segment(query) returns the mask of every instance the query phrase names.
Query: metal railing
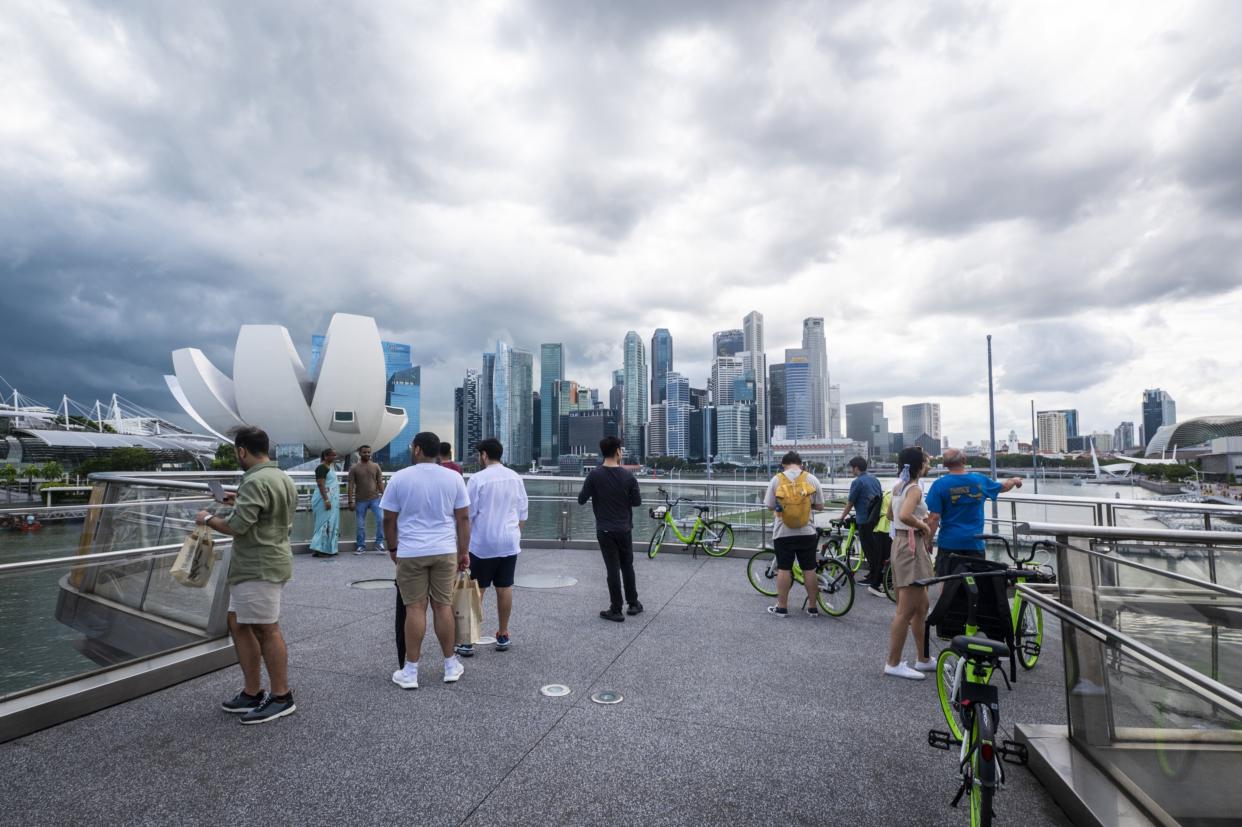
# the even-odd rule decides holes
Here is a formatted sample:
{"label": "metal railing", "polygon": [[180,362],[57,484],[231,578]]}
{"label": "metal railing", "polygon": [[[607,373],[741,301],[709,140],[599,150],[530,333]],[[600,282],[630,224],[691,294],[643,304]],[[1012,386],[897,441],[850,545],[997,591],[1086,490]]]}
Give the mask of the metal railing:
{"label": "metal railing", "polygon": [[1204,579],[1121,556],[1119,548],[1141,548],[1150,553],[1196,552],[1200,557],[1227,564],[1232,572],[1242,571],[1242,534],[1234,532],[1184,531],[1035,523],[1019,528],[1024,535],[1056,538],[1058,582],[1054,592],[1025,584],[1019,587],[1022,595],[1061,621],[1069,741],[1152,818],[1162,824],[1198,823],[1218,819],[1224,824],[1242,808],[1242,792],[1235,783],[1242,765],[1242,590],[1213,579]]}

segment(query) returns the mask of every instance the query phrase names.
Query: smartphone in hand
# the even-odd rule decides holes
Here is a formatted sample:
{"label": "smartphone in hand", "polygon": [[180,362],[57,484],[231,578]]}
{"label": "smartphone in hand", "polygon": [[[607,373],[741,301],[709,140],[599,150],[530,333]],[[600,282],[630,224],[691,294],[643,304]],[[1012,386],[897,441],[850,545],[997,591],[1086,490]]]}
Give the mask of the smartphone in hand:
{"label": "smartphone in hand", "polygon": [[209,489],[214,499],[219,503],[226,503],[226,495],[222,483],[216,480],[209,480],[207,483]]}

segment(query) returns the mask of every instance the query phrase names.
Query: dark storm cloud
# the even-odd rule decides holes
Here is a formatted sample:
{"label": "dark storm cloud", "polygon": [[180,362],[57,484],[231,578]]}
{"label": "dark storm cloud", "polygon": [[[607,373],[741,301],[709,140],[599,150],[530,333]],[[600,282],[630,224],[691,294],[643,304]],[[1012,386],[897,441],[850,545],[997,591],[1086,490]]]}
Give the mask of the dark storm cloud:
{"label": "dark storm cloud", "polygon": [[1010,333],[996,338],[994,344],[1000,376],[999,385],[1003,392],[1026,394],[1037,392],[1079,392],[1096,385],[1133,357],[1134,347],[1128,338],[1091,323],[1064,320],[1024,324]]}

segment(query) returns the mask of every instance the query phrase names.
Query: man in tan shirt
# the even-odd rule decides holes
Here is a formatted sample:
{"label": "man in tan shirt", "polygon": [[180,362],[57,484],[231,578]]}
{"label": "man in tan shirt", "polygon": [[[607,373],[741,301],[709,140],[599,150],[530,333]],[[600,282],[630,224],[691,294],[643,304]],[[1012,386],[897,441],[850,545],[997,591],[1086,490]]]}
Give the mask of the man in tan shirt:
{"label": "man in tan shirt", "polygon": [[380,503],[385,486],[380,466],[371,459],[372,453],[370,446],[362,446],[359,450],[360,460],[352,466],[348,474],[348,507],[355,510],[356,520],[356,544],[355,553],[360,555],[366,552],[366,516],[368,511],[373,512],[376,525],[376,538],[375,549],[383,553],[385,549],[383,522]]}

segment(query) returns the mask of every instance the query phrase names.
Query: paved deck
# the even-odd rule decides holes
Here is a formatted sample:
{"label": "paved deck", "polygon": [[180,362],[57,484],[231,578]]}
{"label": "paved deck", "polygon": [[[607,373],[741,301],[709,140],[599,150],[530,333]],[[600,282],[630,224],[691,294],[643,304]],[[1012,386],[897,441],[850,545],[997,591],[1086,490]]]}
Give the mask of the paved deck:
{"label": "paved deck", "polygon": [[[403,691],[393,685],[392,592],[351,589],[350,580],[391,576],[392,564],[379,554],[322,561],[300,556],[286,597],[285,628],[299,713],[271,724],[246,728],[217,707],[241,685],[236,666],[0,746],[0,824],[778,824],[931,825],[965,823],[967,814],[947,808],[956,785],[955,756],[925,746],[929,727],[942,728],[932,680],[916,683],[883,677],[881,667],[891,603],[862,593],[845,619],[772,619],[744,577],[744,560],[665,555],[636,561],[645,614],[614,625],[595,616],[606,602],[602,563],[594,552],[530,549],[520,558],[519,573],[565,573],[580,581],[569,589],[516,591],[511,651],[480,651],[456,686],[440,682],[441,658],[427,639],[418,691]],[[1012,694],[1002,690],[1002,722],[1065,723],[1058,649],[1032,673],[1021,674]],[[1008,767],[1009,783],[998,799],[998,823],[1031,826],[1069,823],[1026,768]],[[621,691],[626,699],[617,706],[594,705],[587,696],[602,687]],[[573,695],[546,699],[537,690],[550,682],[566,683]],[[488,602],[484,632],[494,632],[494,607]]]}

